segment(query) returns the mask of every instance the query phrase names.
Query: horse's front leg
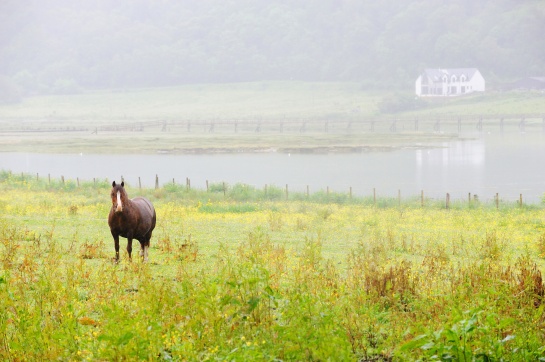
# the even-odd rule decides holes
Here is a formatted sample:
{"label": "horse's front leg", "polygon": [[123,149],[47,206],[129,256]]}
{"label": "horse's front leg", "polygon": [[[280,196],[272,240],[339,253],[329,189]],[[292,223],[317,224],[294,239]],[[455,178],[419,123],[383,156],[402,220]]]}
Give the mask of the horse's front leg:
{"label": "horse's front leg", "polygon": [[129,261],[132,261],[132,239],[132,235],[127,237],[127,250],[129,258]]}
{"label": "horse's front leg", "polygon": [[115,261],[118,262],[119,260],[119,235],[113,234],[112,232],[112,235],[114,239],[115,257]]}

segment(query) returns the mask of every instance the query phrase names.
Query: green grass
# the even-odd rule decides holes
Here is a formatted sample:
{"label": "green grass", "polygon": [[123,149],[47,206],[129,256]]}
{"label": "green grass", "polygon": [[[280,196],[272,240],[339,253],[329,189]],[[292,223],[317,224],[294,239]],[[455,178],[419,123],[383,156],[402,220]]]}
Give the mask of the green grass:
{"label": "green grass", "polygon": [[59,121],[67,121],[71,124],[79,124],[92,120],[97,125],[104,125],[113,122],[126,122],[169,119],[173,120],[248,119],[319,118],[330,117],[335,118],[344,117],[359,107],[361,113],[367,115],[376,113],[376,102],[380,99],[380,95],[361,91],[358,84],[352,83],[261,82],[255,83],[211,84],[179,86],[181,87],[89,92],[66,96],[42,96],[26,98],[19,104],[0,106],[0,117],[4,119],[20,119],[25,118],[29,121],[48,118]]}
{"label": "green grass", "polygon": [[209,193],[168,184],[164,188],[139,190],[128,185],[129,196],[144,195],[154,202],[158,218],[148,263],[128,262],[124,253],[119,264],[113,264],[113,243],[106,221],[110,206],[108,181],[51,183],[1,172],[0,181],[0,360],[249,360],[497,360],[525,361],[545,358],[542,272],[545,267],[545,224],[543,220],[544,205],[502,204],[499,210],[492,204],[456,203],[447,211],[442,202],[428,200],[423,208],[417,199],[389,200],[351,199],[342,195],[298,194],[286,201],[281,189],[256,190],[244,185],[228,185],[224,196],[223,184],[211,184]]}
{"label": "green grass", "polygon": [[[381,116],[378,105],[389,93],[364,91],[358,83],[278,82],[185,85],[179,87],[121,90],[88,91],[74,95],[37,96],[24,98],[21,103],[0,105],[0,119],[4,122],[15,121],[34,126],[53,124],[60,127],[72,127],[89,124],[91,120],[94,126],[109,125],[113,123],[127,123],[154,120],[253,120],[295,120],[299,119],[320,120],[332,120],[357,119]],[[541,92],[499,92],[489,91],[485,93],[477,93],[463,97],[437,98],[424,98],[426,106],[418,111],[399,113],[400,117],[418,114],[498,114],[545,113],[544,96]],[[408,89],[405,96],[412,94],[412,89]]]}

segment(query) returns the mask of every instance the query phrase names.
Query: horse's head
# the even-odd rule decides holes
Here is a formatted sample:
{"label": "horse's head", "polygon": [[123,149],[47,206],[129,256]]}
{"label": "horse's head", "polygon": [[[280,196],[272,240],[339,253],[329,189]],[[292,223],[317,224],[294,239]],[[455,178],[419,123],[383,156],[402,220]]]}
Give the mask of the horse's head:
{"label": "horse's head", "polygon": [[113,180],[111,194],[112,205],[116,213],[117,212],[122,212],[123,210],[123,204],[126,203],[126,202],[128,198],[126,192],[124,188],[124,182],[121,182],[121,184],[117,184]]}

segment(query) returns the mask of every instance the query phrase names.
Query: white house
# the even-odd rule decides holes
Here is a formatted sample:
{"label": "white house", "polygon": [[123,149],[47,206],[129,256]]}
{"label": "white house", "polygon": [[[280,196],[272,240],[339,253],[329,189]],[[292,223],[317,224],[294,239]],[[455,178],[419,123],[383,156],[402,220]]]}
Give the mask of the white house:
{"label": "white house", "polygon": [[455,96],[485,90],[485,81],[478,69],[474,68],[460,68],[456,69],[426,69],[417,77],[415,88],[417,96]]}

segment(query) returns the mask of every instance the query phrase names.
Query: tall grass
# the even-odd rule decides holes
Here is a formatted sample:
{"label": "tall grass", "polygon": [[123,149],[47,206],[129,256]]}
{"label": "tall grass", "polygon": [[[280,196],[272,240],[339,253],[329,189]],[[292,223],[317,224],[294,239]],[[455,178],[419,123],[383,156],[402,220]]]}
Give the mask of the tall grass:
{"label": "tall grass", "polygon": [[538,360],[545,357],[543,282],[545,226],[542,206],[524,208],[489,205],[450,207],[431,203],[422,208],[417,199],[399,203],[397,199],[374,205],[370,199],[335,199],[330,195],[302,195],[286,200],[282,190],[255,190],[241,184],[228,187],[224,197],[223,186],[212,185],[208,193],[174,185],[157,189],[128,188],[130,197],[141,193],[153,199],[159,220],[151,241],[150,264],[122,257],[121,264],[113,263],[113,245],[106,220],[109,207],[109,181],[70,186],[3,172],[0,176],[0,360],[358,360],[362,361],[421,360]]}

